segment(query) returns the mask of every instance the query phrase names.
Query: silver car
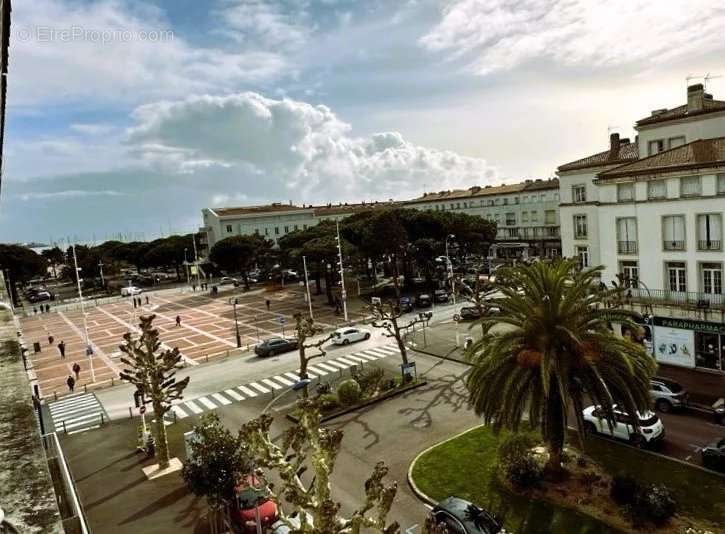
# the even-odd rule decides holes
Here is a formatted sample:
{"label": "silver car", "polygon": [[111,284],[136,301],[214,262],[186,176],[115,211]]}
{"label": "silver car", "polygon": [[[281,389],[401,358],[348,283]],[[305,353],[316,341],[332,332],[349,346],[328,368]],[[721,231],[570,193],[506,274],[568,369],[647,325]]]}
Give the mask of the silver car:
{"label": "silver car", "polygon": [[681,408],[687,403],[688,397],[687,391],[678,383],[669,379],[660,377],[655,377],[650,380],[650,396],[656,410],[667,413],[677,408]]}

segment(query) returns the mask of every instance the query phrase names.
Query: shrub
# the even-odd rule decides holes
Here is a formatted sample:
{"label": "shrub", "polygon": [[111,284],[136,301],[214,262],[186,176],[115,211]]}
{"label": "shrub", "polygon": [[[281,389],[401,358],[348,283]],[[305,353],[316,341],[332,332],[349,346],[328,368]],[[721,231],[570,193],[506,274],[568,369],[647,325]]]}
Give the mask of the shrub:
{"label": "shrub", "polygon": [[381,388],[381,384],[385,376],[383,368],[371,367],[359,373],[357,380],[364,395],[373,395]]}
{"label": "shrub", "polygon": [[528,488],[536,486],[543,479],[543,469],[534,456],[532,450],[539,442],[536,435],[528,433],[515,433],[504,438],[498,449],[499,465],[503,476],[515,486],[521,488]]}
{"label": "shrub", "polygon": [[506,436],[501,442],[498,448],[499,461],[502,463],[516,461],[522,457],[531,455],[531,450],[538,445],[540,441],[535,434],[529,433],[513,433]]}
{"label": "shrub", "polygon": [[349,379],[340,383],[336,390],[339,401],[343,406],[350,406],[359,402],[362,396],[362,391],[359,383],[353,379]]}
{"label": "shrub", "polygon": [[673,497],[671,492],[666,486],[654,484],[642,489],[638,494],[632,509],[632,511],[636,518],[649,520],[659,526],[664,524],[676,513],[676,502]]}
{"label": "shrub", "polygon": [[613,477],[611,488],[611,495],[614,501],[621,505],[630,505],[634,502],[640,490],[639,485],[635,479],[626,475],[618,475]]}
{"label": "shrub", "polygon": [[543,470],[536,460],[531,454],[504,465],[504,476],[515,486],[519,488],[531,488],[537,486],[543,478]]}
{"label": "shrub", "polygon": [[326,412],[332,411],[340,406],[340,403],[336,394],[327,393],[320,396],[319,400],[321,409]]}

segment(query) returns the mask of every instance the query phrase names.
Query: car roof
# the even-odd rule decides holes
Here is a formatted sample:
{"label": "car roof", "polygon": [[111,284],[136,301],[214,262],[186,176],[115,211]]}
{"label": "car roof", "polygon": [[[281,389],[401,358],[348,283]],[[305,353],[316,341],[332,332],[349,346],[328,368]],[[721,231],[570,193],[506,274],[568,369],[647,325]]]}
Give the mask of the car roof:
{"label": "car roof", "polygon": [[[451,496],[440,502],[433,510],[444,510],[461,522],[466,527],[467,531],[474,532],[483,530],[485,532],[497,532],[500,528],[496,520],[485,510],[466,500]],[[475,521],[471,516],[470,511],[476,512],[480,521]]]}

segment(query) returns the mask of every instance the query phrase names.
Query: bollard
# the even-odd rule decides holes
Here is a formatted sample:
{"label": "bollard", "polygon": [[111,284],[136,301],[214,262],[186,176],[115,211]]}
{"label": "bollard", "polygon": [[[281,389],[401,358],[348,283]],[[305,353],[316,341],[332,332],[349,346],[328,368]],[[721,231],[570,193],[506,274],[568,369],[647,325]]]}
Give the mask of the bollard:
{"label": "bollard", "polygon": [[101,423],[101,427],[104,423],[104,414],[102,413],[100,413]]}
{"label": "bollard", "polygon": [[62,422],[64,433],[68,434],[67,433],[66,423],[64,419]]}
{"label": "bollard", "polygon": [[209,358],[208,353],[206,356],[205,354],[205,360],[207,364],[209,360]]}
{"label": "bollard", "polygon": [[133,419],[132,407],[129,406],[129,418]]}
{"label": "bollard", "polygon": [[112,377],[111,381],[111,385],[112,387],[114,386],[115,378],[116,377]]}
{"label": "bollard", "polygon": [[57,392],[55,389],[53,392],[54,400],[57,401]]}
{"label": "bollard", "polygon": [[84,393],[87,393],[87,384],[84,384]]}
{"label": "bollard", "polygon": [[174,423],[177,423],[177,415],[176,411],[172,411],[174,418]]}

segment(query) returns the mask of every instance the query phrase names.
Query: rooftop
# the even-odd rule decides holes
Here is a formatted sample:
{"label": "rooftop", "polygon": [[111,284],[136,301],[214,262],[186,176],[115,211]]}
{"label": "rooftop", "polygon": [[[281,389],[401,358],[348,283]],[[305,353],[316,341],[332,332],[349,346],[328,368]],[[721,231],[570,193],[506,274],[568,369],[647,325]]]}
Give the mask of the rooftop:
{"label": "rooftop", "polygon": [[645,126],[673,120],[683,119],[721,111],[725,111],[725,101],[715,100],[711,94],[706,93],[702,84],[696,84],[688,87],[687,92],[687,103],[670,109],[665,108],[652,111],[650,116],[636,121],[636,127]]}
{"label": "rooftop", "polygon": [[259,213],[280,212],[308,209],[306,208],[291,204],[273,203],[274,204],[251,206],[230,207],[214,208],[209,209],[220,217],[238,215],[243,215]]}
{"label": "rooftop", "polygon": [[403,202],[403,204],[410,204],[430,201],[469,198],[476,198],[488,196],[552,189],[558,189],[559,185],[558,179],[554,178],[546,180],[539,179],[535,180],[528,180],[514,184],[504,184],[497,186],[473,186],[467,189],[455,190],[448,190],[436,192],[424,193],[423,196]]}
{"label": "rooftop", "polygon": [[579,170],[594,167],[617,165],[637,160],[638,158],[638,148],[636,143],[632,143],[628,138],[620,139],[618,134],[612,134],[610,137],[610,147],[608,150],[591,155],[584,158],[567,163],[558,167],[558,172],[566,171]]}
{"label": "rooftop", "polygon": [[678,147],[599,173],[597,179],[603,179],[646,174],[651,174],[674,171],[687,170],[717,166],[725,166],[725,137],[697,140],[682,146]]}

